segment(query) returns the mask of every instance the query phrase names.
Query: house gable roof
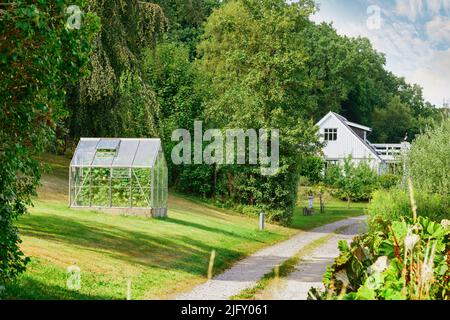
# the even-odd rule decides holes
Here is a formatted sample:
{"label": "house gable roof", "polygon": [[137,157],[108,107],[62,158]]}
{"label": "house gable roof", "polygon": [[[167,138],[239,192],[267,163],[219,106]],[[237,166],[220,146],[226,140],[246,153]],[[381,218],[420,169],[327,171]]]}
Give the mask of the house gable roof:
{"label": "house gable roof", "polygon": [[366,130],[364,128],[368,129],[370,129],[365,131],[371,131],[371,129],[367,127],[356,124],[348,121],[347,119],[340,115],[334,112],[330,111],[327,115],[320,120],[316,125],[320,127],[329,117],[333,117],[343,124],[346,129],[378,160],[382,161],[382,160],[377,151],[368,142],[364,140],[358,135],[357,135],[355,131],[351,129],[351,126],[359,126],[356,128],[362,127],[364,127],[359,129],[361,129]]}
{"label": "house gable roof", "polygon": [[372,132],[372,129],[366,126],[361,125],[359,124],[347,121],[345,122],[351,127],[357,128],[363,130],[367,132]]}

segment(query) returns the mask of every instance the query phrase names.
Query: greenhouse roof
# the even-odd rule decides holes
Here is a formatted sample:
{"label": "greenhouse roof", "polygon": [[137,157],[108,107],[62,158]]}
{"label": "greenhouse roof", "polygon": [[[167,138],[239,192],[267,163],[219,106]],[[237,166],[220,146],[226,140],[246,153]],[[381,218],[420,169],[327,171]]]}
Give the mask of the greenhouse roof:
{"label": "greenhouse roof", "polygon": [[71,162],[71,167],[115,167],[126,168],[130,167],[141,168],[152,168],[154,165],[161,147],[161,143],[160,139],[136,139],[114,138],[81,138],[76,149]]}

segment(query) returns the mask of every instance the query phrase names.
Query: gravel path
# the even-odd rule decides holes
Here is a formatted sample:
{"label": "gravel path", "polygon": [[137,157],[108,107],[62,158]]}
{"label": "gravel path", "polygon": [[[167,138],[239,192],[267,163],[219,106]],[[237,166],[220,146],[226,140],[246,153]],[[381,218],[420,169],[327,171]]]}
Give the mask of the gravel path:
{"label": "gravel path", "polygon": [[355,223],[343,229],[337,234],[331,238],[325,243],[306,256],[302,258],[296,267],[296,271],[292,273],[285,279],[280,281],[279,287],[272,289],[271,295],[273,300],[307,300],[309,290],[313,287],[323,289],[322,277],[325,272],[327,267],[333,263],[334,259],[339,255],[339,251],[337,247],[339,240],[351,241],[353,237],[362,232],[366,227],[365,222],[359,221],[362,223]]}
{"label": "gravel path", "polygon": [[226,300],[235,295],[239,294],[242,290],[253,287],[264,275],[272,271],[275,266],[281,264],[285,261],[290,258],[307,245],[341,228],[360,224],[366,217],[357,217],[332,223],[312,230],[307,232],[301,232],[287,241],[275,245],[264,249],[237,263],[230,269],[203,284],[196,286],[192,291],[176,296],[175,299],[196,300]]}

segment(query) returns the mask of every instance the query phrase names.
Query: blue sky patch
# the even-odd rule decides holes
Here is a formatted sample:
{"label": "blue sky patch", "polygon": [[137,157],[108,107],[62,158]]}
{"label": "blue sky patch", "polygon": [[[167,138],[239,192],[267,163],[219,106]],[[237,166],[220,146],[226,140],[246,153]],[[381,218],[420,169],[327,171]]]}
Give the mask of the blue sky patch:
{"label": "blue sky patch", "polygon": [[450,99],[450,81],[448,76],[450,69],[450,0],[315,0],[320,9],[312,19],[317,22],[332,22],[338,33],[354,37],[363,36],[370,39],[375,49],[385,54],[387,62],[386,68],[399,76],[405,77],[408,82],[420,84],[424,89],[425,98],[434,104],[441,106],[444,99]]}

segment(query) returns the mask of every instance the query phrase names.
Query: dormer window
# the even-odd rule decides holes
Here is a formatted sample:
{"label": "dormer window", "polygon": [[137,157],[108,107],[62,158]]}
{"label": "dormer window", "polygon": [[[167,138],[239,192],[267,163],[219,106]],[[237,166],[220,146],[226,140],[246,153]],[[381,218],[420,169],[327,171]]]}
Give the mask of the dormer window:
{"label": "dormer window", "polygon": [[335,128],[326,128],[328,129],[324,129],[324,140],[327,141],[336,141],[337,139],[337,129]]}

